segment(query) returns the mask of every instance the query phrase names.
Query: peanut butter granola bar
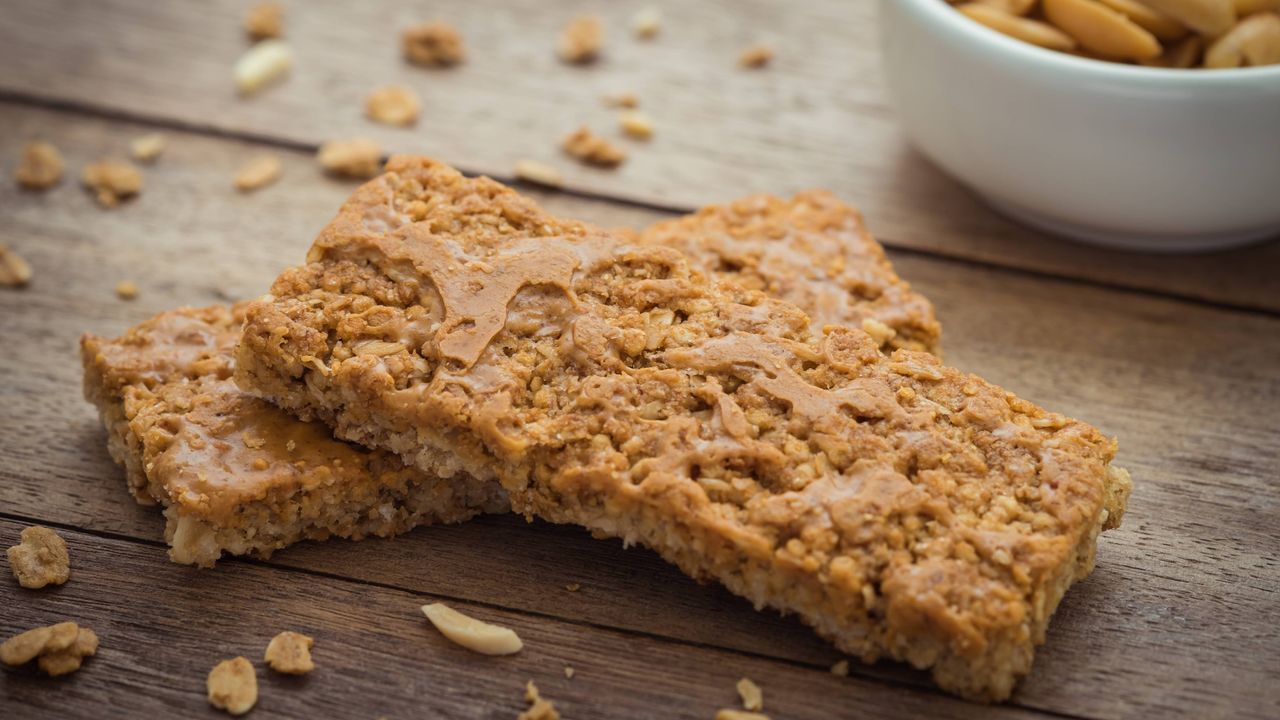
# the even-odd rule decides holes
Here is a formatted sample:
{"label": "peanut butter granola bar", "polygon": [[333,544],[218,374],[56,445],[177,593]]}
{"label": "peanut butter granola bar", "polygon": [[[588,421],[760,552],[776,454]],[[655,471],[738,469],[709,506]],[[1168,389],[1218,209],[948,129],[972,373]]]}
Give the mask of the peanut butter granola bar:
{"label": "peanut butter granola bar", "polygon": [[[491,179],[469,179],[429,159],[396,157],[385,174],[361,187],[314,243],[304,266],[283,272],[267,297],[249,307],[236,364],[239,383],[302,417],[321,419],[345,438],[399,454],[429,474],[500,481],[518,512],[647,545],[694,577],[715,580],[757,604],[796,613],[844,650],[870,661],[885,655],[930,670],[943,689],[976,699],[1006,699],[1043,641],[1048,620],[1068,586],[1092,571],[1097,532],[1118,525],[1130,487],[1126,472],[1110,466],[1116,444],[1087,424],[1042,409],[978,378],[944,366],[932,355],[902,349],[884,356],[876,339],[860,329],[832,326],[816,336],[801,309],[735,283],[716,283],[677,250],[553,217]],[[359,352],[373,342],[386,352]]]}
{"label": "peanut butter granola bar", "polygon": [[460,475],[444,481],[409,468],[396,456],[335,441],[324,425],[300,422],[268,403],[246,396],[232,382],[232,350],[241,330],[242,308],[214,307],[168,311],[135,327],[113,341],[87,334],[81,341],[86,397],[97,406],[107,431],[111,456],[126,469],[131,492],[140,503],[163,505],[171,559],[210,567],[223,553],[265,556],[299,540],[394,535],[426,523],[463,521],[482,511],[501,511],[507,508],[500,489],[492,482],[474,482]]}

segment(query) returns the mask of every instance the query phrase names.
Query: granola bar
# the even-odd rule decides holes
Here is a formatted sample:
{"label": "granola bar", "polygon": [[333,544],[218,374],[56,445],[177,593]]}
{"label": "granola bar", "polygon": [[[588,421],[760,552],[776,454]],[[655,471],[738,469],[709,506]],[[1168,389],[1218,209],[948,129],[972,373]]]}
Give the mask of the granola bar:
{"label": "granola bar", "polygon": [[107,431],[110,454],[125,468],[132,493],[140,503],[162,505],[167,522],[165,533],[173,561],[210,566],[223,554],[265,556],[299,540],[394,535],[426,523],[463,521],[482,511],[503,511],[507,506],[496,484],[474,482],[462,475],[443,480],[409,468],[396,456],[336,441],[324,425],[300,422],[273,406],[240,392],[232,380],[232,349],[239,336],[243,306],[168,311],[133,328],[114,341],[87,334],[81,341],[86,397],[97,406]]}
{"label": "granola bar", "polygon": [[887,357],[863,330],[833,326],[815,337],[802,310],[734,283],[715,283],[678,251],[553,217],[491,179],[466,179],[446,166],[422,158],[396,157],[383,175],[359,188],[315,241],[304,266],[283,272],[266,298],[249,306],[236,364],[237,382],[304,418],[321,418],[341,437],[400,454],[426,473],[499,480],[518,512],[647,545],[694,577],[715,580],[757,604],[795,613],[842,649],[870,661],[885,655],[931,670],[939,686],[969,698],[1003,700],[1026,672],[1064,590],[1093,569],[1097,533],[1119,523],[1129,489],[1128,474],[1110,465],[1117,446],[1093,427],[1034,405],[924,353],[897,350]]}

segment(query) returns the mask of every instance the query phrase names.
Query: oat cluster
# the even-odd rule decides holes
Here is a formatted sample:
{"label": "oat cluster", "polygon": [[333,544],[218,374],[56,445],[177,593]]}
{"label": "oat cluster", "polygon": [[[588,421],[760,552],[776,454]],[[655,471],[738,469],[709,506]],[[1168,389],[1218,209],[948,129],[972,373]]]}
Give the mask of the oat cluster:
{"label": "oat cluster", "polygon": [[34,589],[42,588],[48,585],[61,585],[70,578],[70,562],[66,543],[55,531],[43,526],[32,526],[26,528],[21,532],[19,544],[8,548],[7,553],[10,566],[20,585],[25,588]]}
{"label": "oat cluster", "polygon": [[317,154],[317,158],[324,171],[336,176],[360,179],[372,177],[380,171],[382,152],[381,148],[375,141],[365,138],[331,140],[321,145]]}
{"label": "oat cluster", "polygon": [[602,167],[615,167],[623,163],[627,158],[626,152],[615,144],[591,131],[589,127],[583,126],[563,139],[562,148],[567,154],[586,164]]}
{"label": "oat cluster", "polygon": [[305,674],[311,672],[315,666],[310,654],[310,650],[314,643],[313,638],[303,634],[291,631],[283,631],[272,638],[264,652],[264,660],[271,669],[286,674]]}
{"label": "oat cluster", "polygon": [[103,160],[89,165],[83,170],[81,178],[83,185],[92,193],[99,204],[105,208],[114,208],[124,199],[137,195],[143,187],[143,179],[140,171],[129,162],[113,160]]}
{"label": "oat cluster", "polygon": [[22,156],[14,171],[15,179],[21,187],[30,190],[43,190],[54,186],[61,180],[64,170],[64,160],[57,148],[48,142],[36,141],[24,146]]}
{"label": "oat cluster", "polygon": [[404,31],[402,35],[402,49],[405,57],[410,63],[427,66],[448,66],[458,64],[465,60],[466,54],[463,38],[454,27],[446,23],[437,21],[414,26]]}
{"label": "oat cluster", "polygon": [[74,672],[80,668],[84,658],[96,654],[99,643],[98,637],[92,630],[79,626],[73,622],[64,622],[53,625],[35,628],[10,638],[0,645],[0,661],[13,668],[35,660],[40,670],[51,676],[59,676]]}

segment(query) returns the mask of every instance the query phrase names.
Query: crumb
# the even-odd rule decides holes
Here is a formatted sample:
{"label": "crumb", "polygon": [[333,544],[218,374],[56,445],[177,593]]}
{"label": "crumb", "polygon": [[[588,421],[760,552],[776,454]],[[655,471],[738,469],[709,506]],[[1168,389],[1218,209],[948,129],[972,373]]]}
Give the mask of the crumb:
{"label": "crumb", "polygon": [[636,108],[639,103],[638,97],[633,92],[622,92],[604,96],[603,100],[606,107],[615,108]]}
{"label": "crumb", "polygon": [[24,147],[22,157],[14,172],[14,177],[21,187],[31,190],[40,190],[47,189],[57,184],[63,176],[64,162],[61,154],[57,148],[48,142],[30,142]]}
{"label": "crumb", "polygon": [[250,48],[234,65],[234,77],[239,91],[243,94],[251,94],[256,92],[286,75],[292,67],[293,61],[292,53],[288,45],[283,40],[274,39],[263,41]]}
{"label": "crumb", "polygon": [[764,45],[756,45],[745,50],[740,56],[739,61],[739,65],[744,68],[757,69],[762,68],[771,62],[774,57],[774,52],[771,47]]}
{"label": "crumb", "polygon": [[138,297],[139,291],[138,285],[131,281],[126,280],[118,283],[115,289],[116,295],[120,298],[126,300],[132,300]]}
{"label": "crumb", "polygon": [[210,704],[233,715],[240,715],[250,711],[256,702],[258,693],[255,670],[251,663],[243,656],[219,662],[210,672],[207,678],[207,696]]}
{"label": "crumb", "polygon": [[148,163],[152,162],[160,156],[166,145],[166,138],[160,133],[151,133],[134,139],[131,143],[131,154],[135,160]]}
{"label": "crumb", "polygon": [[88,628],[78,627],[74,642],[69,646],[60,650],[47,651],[38,656],[37,663],[40,670],[53,677],[64,675],[77,671],[81,666],[84,658],[95,655],[99,645],[99,640],[96,634]]}
{"label": "crumb", "polygon": [[82,173],[82,183],[93,192],[98,203],[105,208],[112,208],[118,205],[121,199],[136,195],[141,191],[143,184],[141,172],[133,165],[124,161],[103,160],[86,167]]}
{"label": "crumb", "polygon": [[592,16],[581,16],[574,19],[563,29],[557,44],[557,53],[562,60],[569,63],[580,64],[592,62],[599,56],[603,43],[603,29],[599,18]]}
{"label": "crumb", "polygon": [[763,694],[758,685],[748,678],[743,677],[737,682],[736,688],[742,702],[743,708],[750,711],[758,711],[763,709]]}
{"label": "crumb", "polygon": [[306,674],[315,668],[310,653],[310,649],[314,644],[313,638],[303,634],[290,631],[284,631],[272,638],[265,651],[264,660],[274,671],[289,674]]}
{"label": "crumb", "polygon": [[325,171],[334,175],[360,179],[370,178],[379,173],[381,168],[381,149],[374,141],[363,138],[327,141],[319,149],[317,157]]}
{"label": "crumb", "polygon": [[762,713],[753,712],[726,708],[718,711],[715,716],[715,720],[770,720],[768,716]]}
{"label": "crumb", "polygon": [[563,671],[566,679],[572,679],[575,674],[575,669],[571,666],[565,666]]}
{"label": "crumb", "polygon": [[428,66],[448,66],[457,64],[465,60],[465,49],[462,37],[454,27],[444,22],[432,22],[411,27],[402,33],[402,43],[404,55],[410,63]]}
{"label": "crumb", "polygon": [[241,192],[250,192],[274,183],[281,176],[282,164],[277,157],[269,155],[260,155],[252,159],[242,166],[234,180],[234,187]]}
{"label": "crumb", "polygon": [[378,88],[368,95],[365,106],[366,115],[372,120],[389,125],[406,126],[414,124],[418,118],[421,106],[418,96],[411,90],[403,86],[391,85]]}
{"label": "crumb", "polygon": [[662,23],[662,14],[660,8],[650,6],[644,8],[637,12],[632,21],[632,28],[637,38],[644,39],[650,39],[656,36],[660,31]]}
{"label": "crumb", "polygon": [[833,664],[830,669],[831,674],[840,677],[847,677],[849,674],[849,662],[847,659],[843,659]]}
{"label": "crumb", "polygon": [[525,700],[530,706],[518,716],[518,720],[559,720],[560,716],[552,703],[542,698],[536,685],[530,680],[526,684]]}
{"label": "crumb", "polygon": [[491,655],[508,655],[521,651],[523,643],[515,632],[507,628],[481,621],[459,612],[441,603],[434,603],[420,607],[423,613],[433,625],[449,640],[466,648],[482,654]]}
{"label": "crumb", "polygon": [[27,261],[6,245],[0,244],[0,287],[22,287],[28,284],[33,275],[33,271]]}
{"label": "crumb", "polygon": [[529,182],[550,187],[561,187],[563,183],[563,178],[560,172],[554,167],[547,164],[532,160],[519,160],[514,167],[514,173],[517,178]]}
{"label": "crumb", "polygon": [[251,40],[255,41],[281,37],[283,33],[283,20],[284,10],[279,4],[272,2],[262,2],[249,9],[244,18],[243,25],[245,31]]}
{"label": "crumb", "polygon": [[23,529],[20,536],[22,542],[7,549],[8,559],[12,570],[20,585],[25,588],[34,589],[42,588],[50,584],[61,585],[69,579],[70,573],[69,555],[65,541],[54,531],[44,526],[34,526]]}
{"label": "crumb", "polygon": [[603,167],[615,167],[623,163],[626,159],[626,153],[603,138],[592,133],[588,127],[584,126],[562,140],[562,147],[565,152],[586,164],[595,165]]}
{"label": "crumb", "polygon": [[570,592],[578,592],[581,588],[581,584],[576,582],[570,583],[565,586],[565,589]]}
{"label": "crumb", "polygon": [[654,131],[654,127],[651,119],[647,116],[637,111],[630,111],[622,113],[620,117],[620,126],[624,133],[633,138],[646,140],[651,138]]}
{"label": "crumb", "polygon": [[0,661],[9,666],[20,666],[35,659],[42,671],[51,676],[65,675],[80,668],[82,658],[96,654],[99,642],[95,633],[87,628],[82,628],[73,622],[63,622],[53,625],[35,628],[10,638],[0,645]]}

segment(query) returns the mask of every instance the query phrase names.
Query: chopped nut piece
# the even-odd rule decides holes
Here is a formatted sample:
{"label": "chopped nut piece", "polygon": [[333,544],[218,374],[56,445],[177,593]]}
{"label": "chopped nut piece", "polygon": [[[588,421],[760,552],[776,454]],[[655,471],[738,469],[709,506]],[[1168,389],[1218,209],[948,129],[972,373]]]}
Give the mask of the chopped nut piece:
{"label": "chopped nut piece", "polygon": [[166,138],[160,133],[151,133],[134,139],[131,143],[131,153],[134,159],[143,162],[150,163],[160,156],[166,145]]}
{"label": "chopped nut piece", "polygon": [[559,720],[560,715],[551,702],[542,698],[536,685],[530,680],[526,684],[525,699],[529,705],[528,709],[523,712],[518,716],[518,720]]}
{"label": "chopped nut piece", "polygon": [[623,112],[620,118],[620,125],[625,134],[637,139],[650,139],[654,131],[652,120],[647,116],[642,113],[635,111]]}
{"label": "chopped nut piece", "polygon": [[115,289],[117,296],[125,300],[133,300],[138,296],[139,292],[138,286],[134,282],[125,280],[118,283]]}
{"label": "chopped nut piece", "polygon": [[642,9],[634,16],[632,23],[633,31],[638,38],[645,39],[650,39],[656,36],[660,31],[662,23],[662,14],[660,8],[650,6]]}
{"label": "chopped nut piece", "polygon": [[563,177],[557,169],[547,164],[532,160],[520,160],[515,164],[514,171],[517,178],[529,182],[551,187],[561,187],[563,183]]}
{"label": "chopped nut piece", "polygon": [[455,28],[445,22],[434,22],[413,26],[402,33],[402,44],[405,57],[411,63],[428,66],[448,66],[462,62],[465,58],[465,47],[461,36]]}
{"label": "chopped nut piece", "polygon": [[725,708],[718,711],[715,716],[715,720],[770,720],[769,716],[761,713]]}
{"label": "chopped nut piece", "polygon": [[21,187],[33,190],[43,190],[55,185],[63,178],[64,162],[61,154],[56,147],[48,142],[30,142],[24,147],[22,157],[13,175]]}
{"label": "chopped nut piece", "polygon": [[885,345],[897,334],[895,330],[884,323],[874,318],[865,318],[861,324],[861,329],[880,345]]}
{"label": "chopped nut piece", "polygon": [[241,167],[234,180],[234,187],[241,192],[250,192],[274,183],[280,176],[282,169],[282,164],[276,156],[262,155],[254,158]]}
{"label": "chopped nut piece", "polygon": [[41,526],[33,526],[24,529],[20,536],[21,540],[20,544],[8,548],[7,553],[12,570],[20,585],[25,588],[36,589],[52,584],[59,585],[64,583],[69,579],[70,571],[69,555],[65,541],[51,529]]}
{"label": "chopped nut piece", "polygon": [[381,167],[381,150],[376,142],[363,138],[335,140],[324,143],[319,149],[317,157],[323,168],[331,174],[360,179],[370,178],[377,174]]}
{"label": "chopped nut piece", "polygon": [[79,627],[76,632],[74,642],[65,648],[57,650],[46,649],[38,658],[37,663],[39,668],[48,675],[56,677],[74,672],[81,667],[83,658],[95,655],[99,645],[99,640],[95,632],[87,628]]}
{"label": "chopped nut piece", "polygon": [[847,659],[843,659],[833,664],[830,669],[831,674],[840,677],[847,677],[849,674],[849,662]]}
{"label": "chopped nut piece", "polygon": [[623,92],[607,95],[603,98],[605,106],[613,108],[634,108],[638,106],[639,102],[638,98],[633,92]]}
{"label": "chopped nut piece", "polygon": [[207,678],[207,697],[211,705],[234,715],[241,715],[252,709],[257,699],[257,686],[255,670],[251,663],[243,656],[219,662],[210,672]]}
{"label": "chopped nut piece", "polygon": [[594,134],[588,127],[583,126],[563,140],[562,147],[566,153],[587,164],[595,165],[603,167],[615,167],[626,161],[626,153],[603,138]]}
{"label": "chopped nut piece", "polygon": [[581,584],[576,582],[570,583],[565,586],[565,589],[570,592],[578,592],[581,588]]}
{"label": "chopped nut piece", "polygon": [[414,124],[419,116],[421,104],[416,94],[406,87],[393,85],[378,88],[367,96],[365,110],[367,116],[374,121],[390,125],[407,126]]}
{"label": "chopped nut piece", "polygon": [[598,57],[603,45],[603,29],[599,18],[592,16],[581,16],[572,20],[562,31],[557,44],[557,53],[564,62],[580,64],[593,61]]}
{"label": "chopped nut piece", "polygon": [[245,15],[243,24],[245,31],[251,40],[255,41],[272,38],[280,38],[283,33],[283,18],[284,10],[279,4],[272,2],[263,2],[252,7]]}
{"label": "chopped nut piece", "polygon": [[288,45],[283,40],[264,40],[251,48],[236,62],[234,69],[234,75],[237,86],[242,94],[251,94],[256,92],[287,74],[292,66],[292,53]]}
{"label": "chopped nut piece", "polygon": [[575,669],[571,666],[564,666],[564,675],[566,679],[572,679],[575,674]]}
{"label": "chopped nut piece", "polygon": [[26,285],[30,280],[33,274],[31,267],[26,260],[5,245],[0,244],[0,287],[21,287]]}
{"label": "chopped nut piece", "polygon": [[473,651],[488,655],[504,655],[513,654],[521,650],[523,646],[522,642],[515,632],[509,629],[471,618],[441,603],[434,603],[422,606],[421,610],[435,627],[448,639]]}
{"label": "chopped nut piece", "polygon": [[739,59],[740,66],[745,68],[756,69],[762,68],[772,61],[775,52],[769,46],[763,45],[758,45],[746,49],[741,55]]}
{"label": "chopped nut piece", "polygon": [[265,662],[275,671],[288,674],[304,674],[310,672],[315,667],[310,654],[310,650],[314,642],[313,638],[300,633],[289,631],[283,631],[272,638],[267,647],[264,656]]}
{"label": "chopped nut piece", "polygon": [[103,160],[86,167],[82,173],[82,183],[95,193],[96,200],[103,208],[113,208],[119,204],[120,199],[138,194],[142,190],[143,182],[141,172],[134,166],[124,161]]}
{"label": "chopped nut piece", "polygon": [[752,680],[744,677],[737,682],[736,688],[741,700],[744,709],[752,711],[758,711],[763,709],[763,694],[761,689]]}

